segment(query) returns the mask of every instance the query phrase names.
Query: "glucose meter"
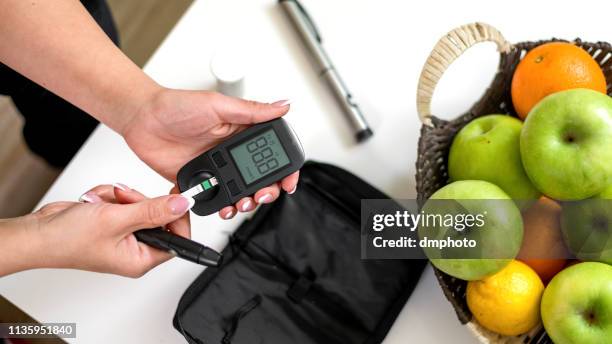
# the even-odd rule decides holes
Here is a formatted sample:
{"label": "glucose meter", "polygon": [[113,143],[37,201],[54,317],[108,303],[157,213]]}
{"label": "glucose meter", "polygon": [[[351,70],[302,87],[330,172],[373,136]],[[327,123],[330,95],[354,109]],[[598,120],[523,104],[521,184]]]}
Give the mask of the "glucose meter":
{"label": "glucose meter", "polygon": [[192,209],[195,214],[202,216],[214,213],[225,207],[233,204],[244,197],[252,195],[259,189],[271,185],[301,168],[305,160],[304,151],[296,134],[285,120],[279,118],[274,120],[255,125],[242,131],[192,160],[180,169],[177,176],[178,185],[182,195],[194,198],[196,202]]}

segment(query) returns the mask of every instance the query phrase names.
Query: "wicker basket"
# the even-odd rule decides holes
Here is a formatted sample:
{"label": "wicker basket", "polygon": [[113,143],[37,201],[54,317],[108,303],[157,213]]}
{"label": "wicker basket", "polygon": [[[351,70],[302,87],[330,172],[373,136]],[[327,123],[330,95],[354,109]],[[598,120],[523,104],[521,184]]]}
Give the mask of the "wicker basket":
{"label": "wicker basket", "polygon": [[[494,113],[502,113],[516,116],[511,100],[510,87],[513,74],[517,65],[526,52],[543,43],[562,40],[555,39],[544,41],[511,44],[506,41],[498,30],[484,23],[474,23],[456,28],[440,39],[425,63],[420,78],[417,91],[417,102],[418,112],[422,125],[418,147],[418,156],[416,166],[416,185],[420,206],[437,190],[448,183],[447,158],[455,134],[470,121],[478,117]],[[466,113],[451,121],[442,120],[432,115],[430,107],[432,96],[437,83],[448,66],[467,49],[480,42],[495,42],[501,56],[498,70],[490,86],[479,101]],[[528,333],[514,337],[503,336],[484,329],[473,318],[465,300],[466,282],[450,276],[436,269],[435,273],[443,292],[454,308],[461,323],[466,324],[482,343],[528,343],[535,344],[552,343],[542,326],[538,326]],[[574,43],[589,52],[601,66],[607,80],[607,91],[610,96],[612,89],[612,46],[606,42],[590,43],[576,39]]]}

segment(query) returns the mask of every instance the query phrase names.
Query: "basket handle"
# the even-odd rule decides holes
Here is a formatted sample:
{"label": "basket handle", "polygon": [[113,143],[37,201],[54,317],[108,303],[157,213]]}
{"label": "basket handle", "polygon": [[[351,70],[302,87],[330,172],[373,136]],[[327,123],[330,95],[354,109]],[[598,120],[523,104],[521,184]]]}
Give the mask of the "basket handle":
{"label": "basket handle", "polygon": [[438,41],[425,63],[420,76],[417,89],[417,111],[421,122],[426,125],[431,125],[431,102],[433,94],[437,84],[445,71],[461,54],[471,47],[478,43],[485,42],[495,42],[499,52],[508,52],[511,48],[511,44],[507,42],[499,31],[493,27],[484,23],[476,22],[453,29]]}

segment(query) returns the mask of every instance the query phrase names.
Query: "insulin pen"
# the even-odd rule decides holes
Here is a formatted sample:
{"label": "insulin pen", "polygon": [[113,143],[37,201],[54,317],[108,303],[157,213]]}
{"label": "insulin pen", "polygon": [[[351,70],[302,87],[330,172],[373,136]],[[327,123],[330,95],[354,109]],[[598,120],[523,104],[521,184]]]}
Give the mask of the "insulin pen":
{"label": "insulin pen", "polygon": [[330,88],[343,110],[347,119],[351,124],[354,130],[357,142],[364,142],[374,134],[362,113],[329,57],[323,48],[321,36],[312,20],[302,5],[296,0],[278,0],[288,18],[292,21],[294,27],[300,35],[306,47],[314,58],[319,75],[326,80]]}

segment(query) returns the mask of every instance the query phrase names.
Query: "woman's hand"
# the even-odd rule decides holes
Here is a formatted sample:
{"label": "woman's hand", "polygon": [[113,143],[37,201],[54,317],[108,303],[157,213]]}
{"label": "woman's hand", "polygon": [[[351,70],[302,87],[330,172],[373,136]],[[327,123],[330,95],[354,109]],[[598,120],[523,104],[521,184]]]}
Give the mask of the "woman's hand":
{"label": "woman's hand", "polygon": [[22,270],[45,267],[52,268],[70,268],[115,274],[132,277],[139,277],[151,269],[172,257],[167,253],[138,242],[133,234],[135,230],[164,226],[169,230],[184,237],[190,237],[189,217],[186,215],[191,205],[190,200],[179,195],[171,195],[149,199],[138,192],[121,185],[114,187],[110,185],[101,185],[84,194],[81,198],[84,203],[68,202],[60,202],[50,203],[34,213],[19,218],[0,221],[0,231],[3,235],[2,246],[6,245],[7,250],[16,247],[22,251],[0,261],[0,276]]}
{"label": "woman's hand", "polygon": [[[144,73],[115,46],[78,1],[64,0],[31,2],[27,1],[12,0],[3,2],[0,17],[0,61],[83,110],[122,135],[135,153],[147,164],[170,181],[174,181],[179,168],[196,156],[247,126],[273,119],[283,115],[290,109],[286,101],[265,104],[246,101],[211,92],[173,90],[162,87]],[[247,197],[239,201],[235,206],[222,209],[219,214],[224,218],[231,218],[237,211],[249,211],[255,208],[256,203],[268,203],[277,198],[281,188],[290,193],[295,190],[298,178],[297,173],[284,179],[279,183],[258,191],[253,198]],[[44,59],[40,58],[40,52],[44,52]]]}
{"label": "woman's hand", "polygon": [[[119,130],[132,150],[147,164],[170,181],[176,182],[176,174],[181,167],[196,156],[218,144],[228,137],[254,124],[271,120],[282,116],[289,111],[289,101],[280,101],[270,104],[259,103],[225,96],[216,92],[175,90],[161,88],[143,108]],[[279,195],[281,188],[289,193],[293,193],[297,187],[298,171],[277,183],[260,190],[252,197],[245,197],[234,205],[220,210],[220,216],[225,219],[233,218],[237,210],[245,212],[253,210],[257,203],[268,203],[274,201]]]}
{"label": "woman's hand", "polygon": [[[290,109],[286,101],[264,104],[224,96],[217,93],[202,91],[183,91],[164,88],[144,73],[115,46],[78,1],[64,0],[31,2],[16,0],[1,3],[5,10],[0,12],[0,61],[83,110],[122,135],[135,153],[147,164],[170,181],[174,181],[179,168],[198,155],[247,126],[273,119],[284,115]],[[230,219],[238,211],[249,211],[254,209],[257,203],[267,203],[277,199],[281,188],[290,193],[294,191],[298,180],[297,172],[275,184],[258,191],[254,198],[246,197],[233,206],[220,210],[221,218]],[[44,59],[40,59],[40,52],[44,52]]]}

